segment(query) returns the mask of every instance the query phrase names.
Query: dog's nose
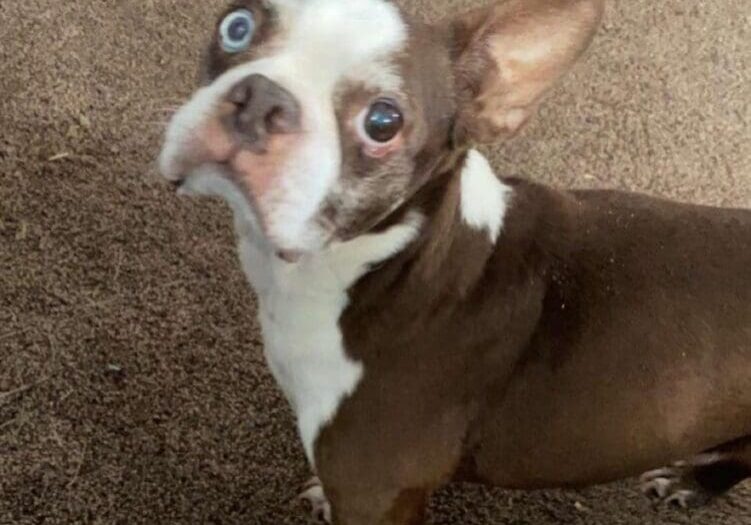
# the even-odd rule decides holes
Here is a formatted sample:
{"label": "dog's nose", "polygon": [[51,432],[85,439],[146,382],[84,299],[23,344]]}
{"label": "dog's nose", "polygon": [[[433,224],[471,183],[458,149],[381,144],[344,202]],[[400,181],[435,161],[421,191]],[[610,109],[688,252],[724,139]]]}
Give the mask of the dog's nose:
{"label": "dog's nose", "polygon": [[235,110],[232,116],[232,126],[234,131],[240,134],[245,142],[254,149],[263,152],[271,134],[277,134],[290,133],[298,130],[300,126],[300,106],[294,96],[280,85],[263,75],[255,74],[247,77],[232,88],[226,99],[234,105]]}

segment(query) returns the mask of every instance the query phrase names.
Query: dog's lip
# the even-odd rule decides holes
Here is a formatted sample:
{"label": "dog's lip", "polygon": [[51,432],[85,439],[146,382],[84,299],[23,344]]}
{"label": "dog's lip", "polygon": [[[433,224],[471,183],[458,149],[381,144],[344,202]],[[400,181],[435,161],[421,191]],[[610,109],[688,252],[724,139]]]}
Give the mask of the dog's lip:
{"label": "dog's lip", "polygon": [[194,166],[190,169],[183,169],[179,171],[173,171],[168,174],[162,174],[168,185],[180,194],[188,189],[189,182],[191,178],[201,173],[202,170],[209,168],[214,172],[227,179],[234,181],[232,170],[227,162],[215,162],[210,161]]}
{"label": "dog's lip", "polygon": [[280,259],[289,264],[295,264],[299,262],[305,254],[301,251],[285,250],[277,250],[277,255]]}
{"label": "dog's lip", "polygon": [[[211,167],[213,173],[235,184],[259,222],[262,234],[270,244],[271,252],[281,261],[289,265],[295,265],[301,262],[309,252],[299,249],[283,247],[269,237],[265,222],[262,218],[262,214],[258,209],[254,200],[245,186],[239,182],[237,174],[228,161],[222,162],[208,162],[187,173],[165,177],[168,184],[176,191],[178,196],[189,195],[191,190],[189,184],[191,177],[198,175],[201,169]],[[331,243],[329,238],[325,245]]]}

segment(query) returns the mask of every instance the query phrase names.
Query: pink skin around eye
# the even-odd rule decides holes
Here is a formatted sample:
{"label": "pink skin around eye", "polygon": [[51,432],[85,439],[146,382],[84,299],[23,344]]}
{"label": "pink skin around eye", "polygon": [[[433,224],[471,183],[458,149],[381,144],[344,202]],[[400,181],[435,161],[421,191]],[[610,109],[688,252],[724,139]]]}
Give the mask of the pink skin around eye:
{"label": "pink skin around eye", "polygon": [[[404,137],[402,131],[393,139],[386,143],[378,143],[366,137],[363,130],[363,124],[367,110],[359,109],[351,114],[348,126],[351,132],[362,145],[363,152],[370,158],[379,159],[383,159],[401,150],[404,146]],[[359,115],[355,112],[359,110]]]}
{"label": "pink skin around eye", "polygon": [[372,158],[378,159],[382,159],[402,149],[404,142],[401,132],[399,135],[389,142],[384,144],[378,144],[369,142],[365,142],[363,147],[365,154]]}

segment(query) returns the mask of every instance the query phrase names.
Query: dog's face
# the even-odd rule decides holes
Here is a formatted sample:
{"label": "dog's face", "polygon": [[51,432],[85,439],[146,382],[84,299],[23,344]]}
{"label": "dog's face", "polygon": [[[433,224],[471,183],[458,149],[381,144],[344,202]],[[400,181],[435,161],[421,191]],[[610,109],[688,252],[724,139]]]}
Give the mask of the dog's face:
{"label": "dog's face", "polygon": [[216,25],[203,68],[205,83],[172,119],[160,161],[163,174],[189,192],[220,195],[248,211],[270,248],[289,257],[317,251],[333,242],[347,240],[372,230],[428,181],[437,160],[459,140],[485,141],[513,134],[522,126],[552,83],[572,64],[592,35],[601,11],[600,0],[511,0],[431,27],[411,20],[391,2],[384,0],[243,0],[226,9]]}

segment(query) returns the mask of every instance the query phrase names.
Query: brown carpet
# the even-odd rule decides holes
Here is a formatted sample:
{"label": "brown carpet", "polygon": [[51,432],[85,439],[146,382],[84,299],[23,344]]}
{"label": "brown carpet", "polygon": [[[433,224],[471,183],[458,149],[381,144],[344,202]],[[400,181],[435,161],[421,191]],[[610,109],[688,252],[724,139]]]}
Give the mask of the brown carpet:
{"label": "brown carpet", "polygon": [[[0,524],[74,523],[121,524],[299,524],[307,522],[292,500],[307,473],[291,416],[264,366],[251,296],[236,262],[228,215],[222,205],[178,200],[155,179],[153,166],[165,113],[189,93],[201,44],[221,0],[4,0],[0,2]],[[604,28],[591,52],[521,139],[492,150],[497,169],[561,185],[629,188],[701,202],[751,206],[751,74],[751,9],[747,0],[628,0],[610,6]],[[689,514],[651,509],[632,482],[578,492],[511,493],[458,486],[438,495],[432,509],[436,524],[750,524],[751,492],[748,487],[704,510]],[[410,9],[435,16],[477,1],[422,0],[410,3]]]}

